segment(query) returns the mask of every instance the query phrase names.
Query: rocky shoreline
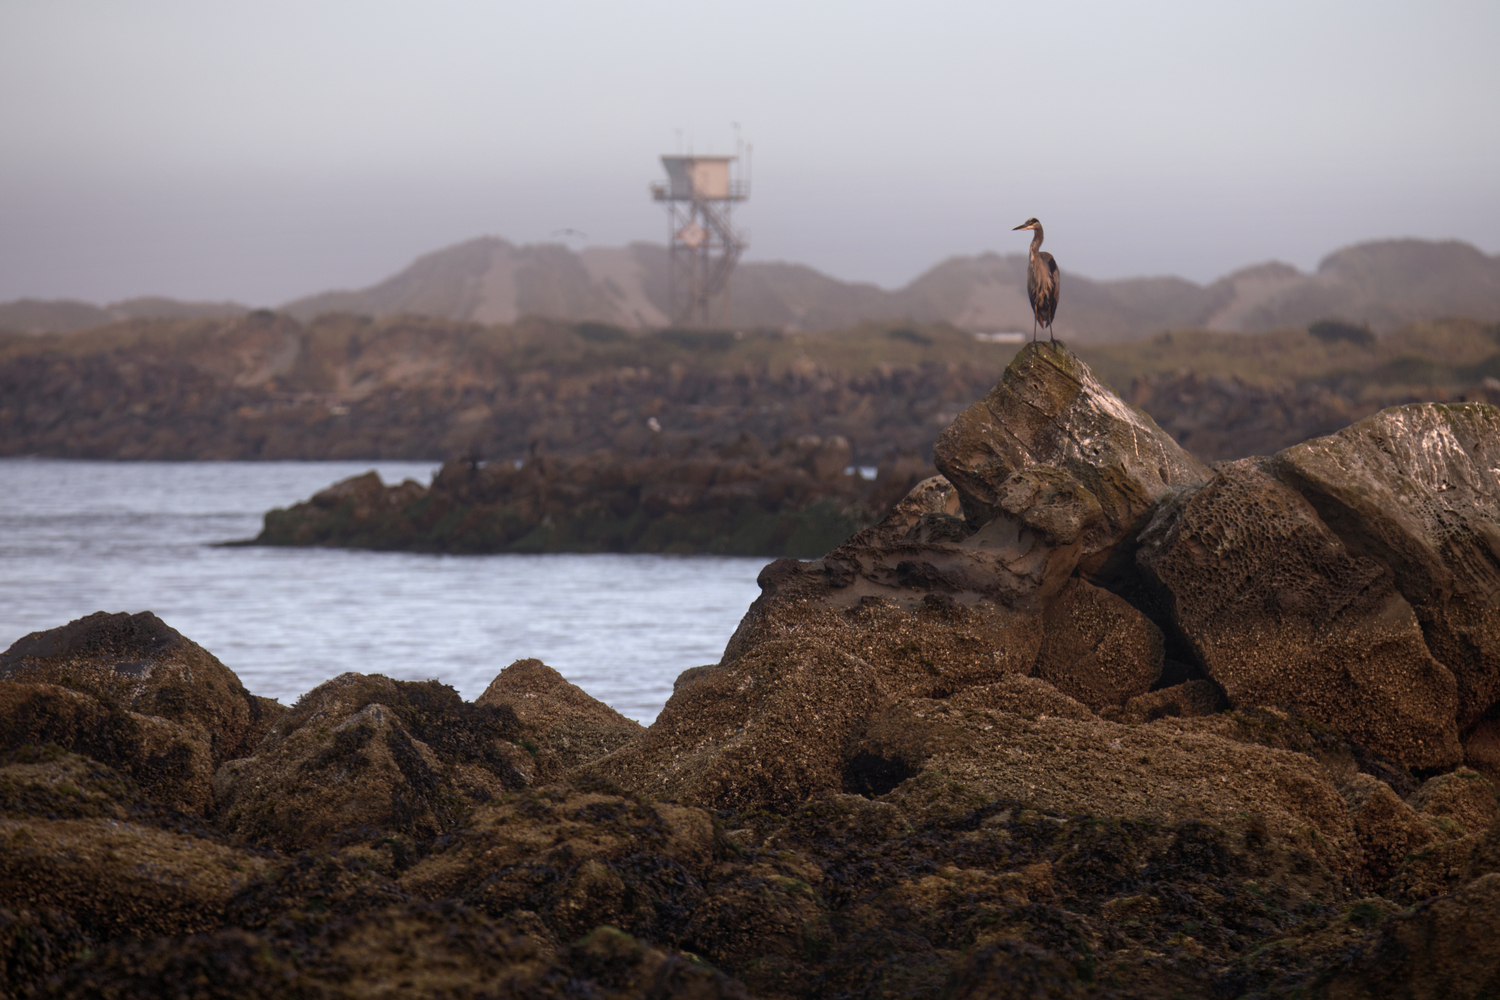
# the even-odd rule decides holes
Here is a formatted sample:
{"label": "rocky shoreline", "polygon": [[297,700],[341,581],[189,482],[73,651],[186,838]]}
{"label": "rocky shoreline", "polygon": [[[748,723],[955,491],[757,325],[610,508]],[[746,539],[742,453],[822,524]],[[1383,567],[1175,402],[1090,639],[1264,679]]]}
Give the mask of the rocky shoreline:
{"label": "rocky shoreline", "polygon": [[1484,403],[1403,406],[1271,456],[1206,467],[1110,392],[1064,347],[1025,348],[992,391],[956,418],[934,446],[939,475],[920,482],[885,516],[818,560],[777,559],[719,663],[686,671],[651,728],[626,720],[533,659],[512,664],[471,704],[443,685],[345,673],[286,707],[251,695],[211,654],[151,615],[96,615],[18,641],[0,660],[0,959],[5,997],[138,997],[1486,997],[1500,989],[1500,412]]}
{"label": "rocky shoreline", "polygon": [[[33,336],[0,332],[0,455],[135,460],[438,460],[463,455],[514,461],[538,452],[572,460],[607,451],[630,459],[679,450],[693,439],[712,449],[728,447],[747,431],[768,444],[809,435],[848,440],[858,465],[875,466],[906,452],[930,458],[933,436],[997,380],[1018,345],[986,342],[947,324],[871,323],[824,334],[668,330],[638,334],[597,323],[565,323],[532,318],[496,326],[405,316],[379,319],[334,313],[305,321],[259,311],[234,319],[134,320],[65,335]],[[1453,319],[1412,325],[1382,337],[1338,324],[1243,336],[1179,330],[1129,344],[1087,344],[1082,354],[1123,395],[1204,462],[1267,454],[1337,429],[1389,406],[1421,401],[1500,401],[1500,326]]]}

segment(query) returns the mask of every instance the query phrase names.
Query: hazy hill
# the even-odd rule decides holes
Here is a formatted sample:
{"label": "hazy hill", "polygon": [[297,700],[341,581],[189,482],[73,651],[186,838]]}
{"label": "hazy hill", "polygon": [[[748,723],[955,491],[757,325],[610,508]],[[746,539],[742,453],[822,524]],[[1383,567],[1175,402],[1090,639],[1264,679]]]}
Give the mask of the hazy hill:
{"label": "hazy hill", "polygon": [[[1057,336],[1077,342],[1118,342],[1165,330],[1193,328],[1247,333],[1306,325],[1321,318],[1338,318],[1386,333],[1406,323],[1451,316],[1500,320],[1500,260],[1463,243],[1398,240],[1357,245],[1329,255],[1312,275],[1276,262],[1245,268],[1205,286],[1172,276],[1098,281],[1065,270],[1063,304],[1056,323]],[[666,250],[651,244],[572,251],[553,245],[519,247],[491,236],[425,255],[399,274],[366,290],[324,294],[286,304],[284,310],[304,320],[331,310],[379,316],[408,313],[488,323],[510,322],[525,315],[606,322],[630,328],[657,327],[667,324]],[[862,321],[946,322],[970,330],[1030,330],[1032,317],[1024,295],[1026,256],[989,254],[949,258],[900,289],[889,291],[870,284],[843,282],[804,266],[785,263],[742,263],[735,272],[731,325],[781,329],[824,330],[845,328]]]}
{"label": "hazy hill", "polygon": [[244,315],[249,308],[233,303],[188,302],[161,297],[139,297],[110,304],[103,307],[75,300],[50,300],[22,299],[0,304],[0,329],[29,334],[64,333],[129,319],[168,319],[229,318]]}
{"label": "hazy hill", "polygon": [[[1192,328],[1245,333],[1306,326],[1331,317],[1386,333],[1404,324],[1460,315],[1484,321],[1500,320],[1500,259],[1458,241],[1393,240],[1356,245],[1328,255],[1311,275],[1275,261],[1246,268],[1204,286],[1174,276],[1095,281],[1064,269],[1063,303],[1056,322],[1056,336],[1077,343],[1108,343],[1138,339],[1164,330]],[[512,323],[525,316],[606,323],[633,330],[668,326],[667,252],[663,246],[643,243],[578,251],[550,244],[520,246],[487,236],[422,256],[399,273],[366,289],[328,292],[289,302],[280,310],[304,321],[325,313],[344,312],[375,317],[413,315],[490,324]],[[732,284],[731,325],[746,328],[825,331],[847,328],[863,321],[948,323],[970,331],[1031,330],[1032,318],[1024,295],[1026,256],[989,254],[948,258],[898,290],[841,281],[799,264],[742,262]],[[21,301],[0,305],[0,329],[64,332],[120,319],[143,317],[183,318],[239,315],[246,310],[232,304],[181,303],[163,299],[137,299],[101,308],[84,303]]]}

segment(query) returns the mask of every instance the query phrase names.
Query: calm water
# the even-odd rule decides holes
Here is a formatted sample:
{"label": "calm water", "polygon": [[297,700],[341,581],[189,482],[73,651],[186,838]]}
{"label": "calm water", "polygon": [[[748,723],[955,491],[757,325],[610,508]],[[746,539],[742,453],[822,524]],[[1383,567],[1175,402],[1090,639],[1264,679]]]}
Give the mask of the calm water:
{"label": "calm water", "polygon": [[459,557],[301,549],[220,548],[212,543],[253,537],[266,510],[298,501],[337,480],[376,468],[388,484],[409,477],[428,483],[433,463],[363,462],[249,463],[126,463],[0,458],[0,650],[29,632],[51,628],[95,611],[152,612],[216,655],[254,692],[289,702],[322,681],[349,670],[407,679],[439,678],[473,700],[502,668],[517,658],[535,656],[625,715],[649,724],[665,702],[677,674],[687,667],[715,661],[758,589],[754,581],[764,559],[606,555],[514,555]]}

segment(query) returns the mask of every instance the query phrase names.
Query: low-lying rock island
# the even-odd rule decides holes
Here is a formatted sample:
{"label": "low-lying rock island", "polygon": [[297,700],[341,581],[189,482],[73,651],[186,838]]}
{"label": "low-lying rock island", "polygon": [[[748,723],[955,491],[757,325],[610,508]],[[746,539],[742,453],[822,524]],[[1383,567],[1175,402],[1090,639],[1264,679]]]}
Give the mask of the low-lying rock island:
{"label": "low-lying rock island", "polygon": [[1484,404],[1403,406],[1272,456],[1205,467],[1107,389],[1063,346],[1027,346],[991,393],[955,419],[935,447],[940,475],[917,484],[886,516],[815,561],[777,560],[719,663],[687,670],[650,728],[625,719],[534,659],[514,662],[471,704],[443,685],[345,673],[288,707],[253,696],[209,653],[152,615],[98,614],[21,640],[0,657],[0,956],[4,997],[1434,997],[1485,997],[1500,991],[1500,412]]}
{"label": "low-lying rock island", "polygon": [[820,555],[874,521],[931,468],[915,456],[903,456],[883,467],[873,481],[866,481],[853,466],[848,440],[804,435],[769,448],[749,433],[735,443],[715,449],[693,439],[661,454],[637,456],[606,452],[574,458],[535,454],[522,462],[457,459],[444,464],[427,488],[412,480],[387,487],[374,471],[333,484],[303,503],[266,513],[263,531],[247,545],[321,546],[466,554],[513,552],[633,552],[806,557]]}

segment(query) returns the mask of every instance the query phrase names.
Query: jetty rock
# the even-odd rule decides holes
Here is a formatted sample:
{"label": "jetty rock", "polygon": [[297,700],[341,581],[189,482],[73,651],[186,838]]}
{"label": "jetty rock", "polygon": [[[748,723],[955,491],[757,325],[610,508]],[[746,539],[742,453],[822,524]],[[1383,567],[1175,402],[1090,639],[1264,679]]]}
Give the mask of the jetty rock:
{"label": "jetty rock", "polygon": [[[1204,467],[1116,397],[1063,346],[1036,344],[938,442],[940,474],[915,484],[886,516],[815,561],[776,560],[719,662],[682,672],[655,723],[641,728],[534,659],[512,662],[473,703],[444,685],[349,673],[325,682],[287,708],[248,695],[222,663],[151,615],[97,615],[22,640],[0,658],[0,985],[5,997],[258,996],[815,997],[1493,996],[1500,987],[1500,713],[1494,688],[1495,408],[1406,406],[1276,455]],[[385,487],[367,479],[328,506],[387,503]]]}
{"label": "jetty rock", "polygon": [[[944,430],[935,447],[940,475],[921,482],[881,520],[816,561],[777,560],[760,574],[761,591],[716,665],[684,673],[657,722],[638,739],[586,767],[629,788],[710,808],[786,808],[812,795],[835,792],[882,793],[929,768],[955,774],[957,735],[1005,683],[1021,677],[1051,691],[1026,711],[1012,686],[1002,709],[1056,729],[1052,765],[1109,773],[1108,757],[1093,759],[1082,735],[1064,736],[1059,699],[1084,711],[1105,745],[1130,742],[1109,727],[1162,722],[1216,744],[1188,755],[1227,760],[1235,773],[1266,775],[1271,786],[1309,789],[1293,803],[1268,789],[1256,808],[1284,813],[1341,845],[1354,835],[1338,789],[1362,769],[1398,785],[1466,761],[1465,739],[1478,748],[1469,765],[1497,780],[1490,761],[1497,590],[1500,410],[1487,405],[1401,407],[1275,456],[1204,466],[1113,393],[1066,346],[1034,343],[1020,351],[997,386]],[[1186,724],[1225,711],[1272,710],[1337,734],[1360,764],[1347,773],[1291,777],[1288,760],[1259,760],[1261,736]],[[1219,816],[1223,797],[1172,792],[1168,766],[1119,778],[1155,805],[1116,805],[1164,820]],[[995,794],[1026,794],[996,759],[970,762]],[[1057,789],[1050,808],[1091,808],[1083,784]],[[1140,754],[1163,761],[1177,751],[1167,748]],[[979,732],[1003,729],[987,718]]]}
{"label": "jetty rock", "polygon": [[1232,707],[1297,703],[1350,737],[1412,767],[1438,767],[1459,763],[1456,686],[1452,673],[1431,655],[1413,609],[1397,590],[1387,566],[1350,550],[1302,496],[1251,459],[1221,465],[1211,480],[1164,506],[1143,533],[1136,562],[1163,591],[1171,623],[1190,643],[1195,660],[1225,692]]}
{"label": "jetty rock", "polygon": [[885,462],[871,482],[858,473],[849,441],[841,436],[795,435],[768,446],[748,432],[718,446],[684,433],[659,435],[644,454],[628,447],[581,455],[559,455],[533,450],[525,461],[481,460],[472,452],[444,463],[428,487],[411,480],[387,487],[374,471],[336,483],[303,502],[266,513],[262,532],[248,545],[325,546],[473,554],[508,552],[658,552],[772,556],[819,554],[874,521],[931,469],[910,455]]}
{"label": "jetty rock", "polygon": [[1393,573],[1395,587],[1412,607],[1431,651],[1453,674],[1458,685],[1459,727],[1469,730],[1500,697],[1500,408],[1482,403],[1444,405],[1428,403],[1385,410],[1332,435],[1285,449],[1274,460],[1275,474],[1298,490],[1350,549],[1377,559]]}

